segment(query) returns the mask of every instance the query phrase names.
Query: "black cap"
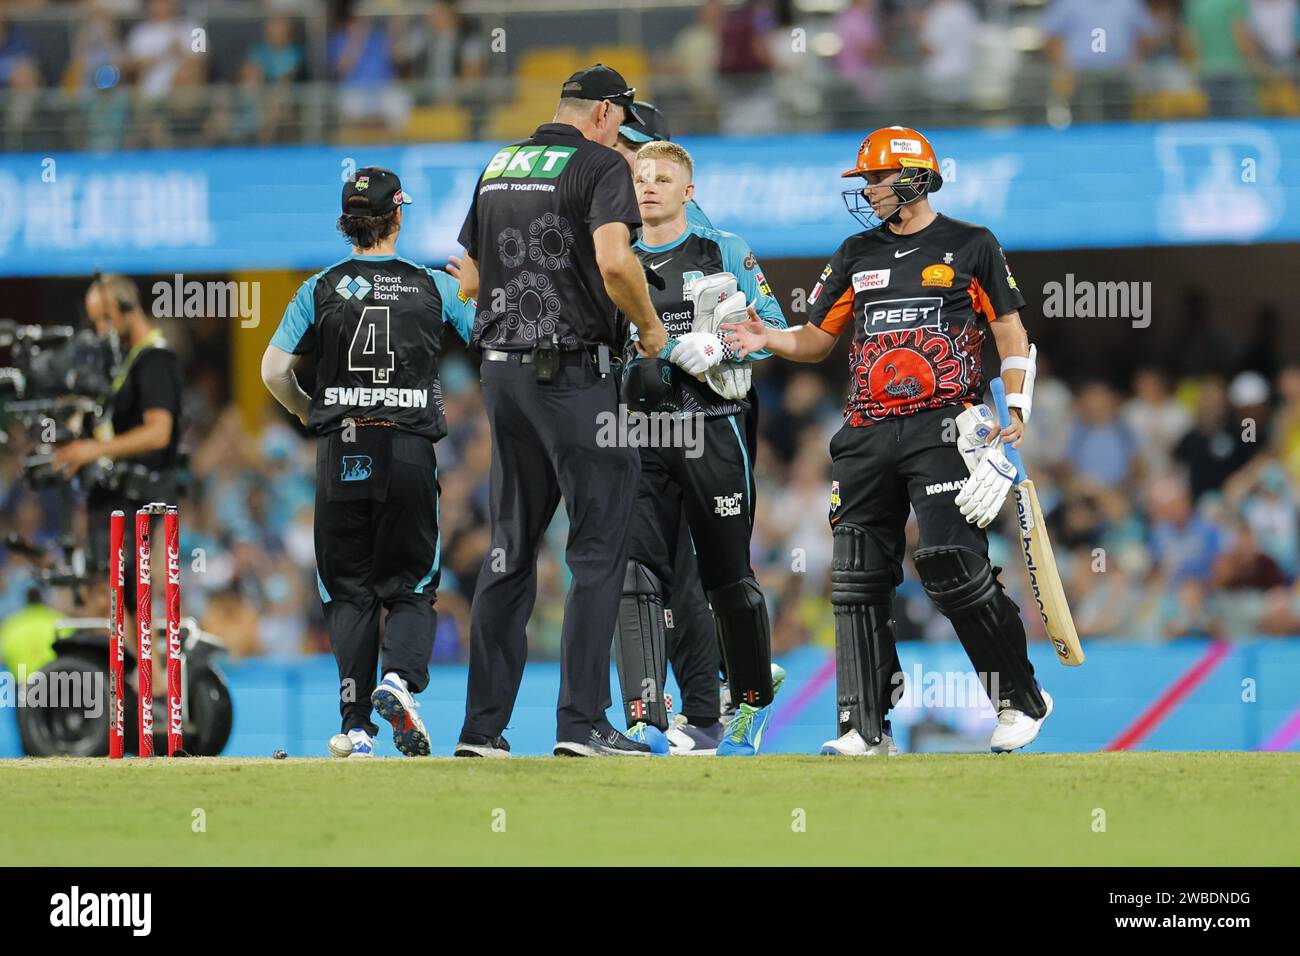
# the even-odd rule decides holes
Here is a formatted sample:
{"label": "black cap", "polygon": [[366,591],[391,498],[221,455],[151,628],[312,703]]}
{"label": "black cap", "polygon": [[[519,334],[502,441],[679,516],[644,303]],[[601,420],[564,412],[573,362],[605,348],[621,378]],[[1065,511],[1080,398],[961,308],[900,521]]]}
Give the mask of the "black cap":
{"label": "black cap", "polygon": [[591,100],[607,100],[626,109],[631,120],[640,119],[634,108],[635,88],[630,86],[618,72],[602,64],[596,64],[578,71],[569,77],[562,86],[561,97]]}
{"label": "black cap", "polygon": [[675,411],[679,409],[679,395],[672,364],[656,358],[636,358],[625,368],[621,385],[622,401],[630,411],[648,413],[663,411]]}
{"label": "black cap", "polygon": [[637,118],[620,126],[619,135],[638,145],[653,141],[671,141],[671,136],[666,119],[660,110],[648,102],[636,101],[634,105]]}
{"label": "black cap", "polygon": [[[345,214],[374,217],[388,214],[399,205],[411,203],[412,199],[402,188],[398,176],[390,170],[380,167],[365,167],[357,170],[354,176],[345,182],[342,193],[342,209]],[[365,200],[365,206],[355,200]]]}

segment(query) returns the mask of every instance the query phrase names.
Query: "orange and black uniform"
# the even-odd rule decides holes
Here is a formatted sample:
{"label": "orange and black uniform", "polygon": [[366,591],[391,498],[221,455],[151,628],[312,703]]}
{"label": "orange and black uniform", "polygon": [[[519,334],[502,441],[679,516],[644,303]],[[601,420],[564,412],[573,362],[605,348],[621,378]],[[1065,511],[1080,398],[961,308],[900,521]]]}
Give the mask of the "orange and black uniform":
{"label": "orange and black uniform", "polygon": [[996,238],[985,228],[939,215],[928,227],[910,235],[897,235],[885,225],[847,238],[830,260],[809,297],[811,323],[834,336],[852,326],[851,379],[845,422],[858,427],[923,410],[979,402],[983,384],[980,363],[988,322],[1025,306]]}
{"label": "orange and black uniform", "polygon": [[999,676],[990,695],[1033,715],[1042,711],[1026,652],[1023,625],[988,563],[987,535],[964,519],[954,501],[968,475],[951,422],[967,404],[982,402],[981,354],[990,322],[1025,305],[996,240],[986,228],[940,216],[918,232],[900,236],[885,225],[848,237],[832,257],[810,295],[810,323],[835,336],[851,328],[850,379],[844,425],[831,441],[832,479],[829,517],[835,540],[831,598],[836,611],[840,734],[856,728],[868,740],[878,739],[899,674],[892,623],[892,592],[901,582],[908,511],[916,512],[921,538],[913,558],[926,590],[949,618],[979,673]]}

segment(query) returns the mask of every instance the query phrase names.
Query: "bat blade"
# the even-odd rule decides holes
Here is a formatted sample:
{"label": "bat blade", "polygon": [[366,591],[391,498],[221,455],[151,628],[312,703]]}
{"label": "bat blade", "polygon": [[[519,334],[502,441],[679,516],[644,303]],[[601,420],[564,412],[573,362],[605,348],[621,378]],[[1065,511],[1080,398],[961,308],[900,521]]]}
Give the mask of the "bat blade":
{"label": "bat blade", "polygon": [[1062,665],[1079,666],[1086,660],[1068,605],[1033,481],[1025,480],[1015,486],[1018,536],[1032,594],[1035,600],[1047,635]]}

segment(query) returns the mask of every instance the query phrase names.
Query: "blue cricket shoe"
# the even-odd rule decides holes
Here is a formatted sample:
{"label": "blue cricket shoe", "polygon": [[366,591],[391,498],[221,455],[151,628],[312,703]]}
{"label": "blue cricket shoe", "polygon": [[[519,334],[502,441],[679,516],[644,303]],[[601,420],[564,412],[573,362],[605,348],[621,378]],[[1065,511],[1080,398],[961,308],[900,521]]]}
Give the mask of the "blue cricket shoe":
{"label": "blue cricket shoe", "polygon": [[670,746],[667,736],[658,728],[643,722],[639,722],[628,728],[624,735],[631,740],[648,746],[654,756],[666,755],[670,754]]}
{"label": "blue cricket shoe", "polygon": [[[760,749],[762,734],[772,714],[772,703],[760,708],[741,703],[738,707],[735,715],[728,724],[722,740],[717,747],[716,756],[755,756]],[[783,668],[773,662],[772,666],[773,702],[786,676]]]}

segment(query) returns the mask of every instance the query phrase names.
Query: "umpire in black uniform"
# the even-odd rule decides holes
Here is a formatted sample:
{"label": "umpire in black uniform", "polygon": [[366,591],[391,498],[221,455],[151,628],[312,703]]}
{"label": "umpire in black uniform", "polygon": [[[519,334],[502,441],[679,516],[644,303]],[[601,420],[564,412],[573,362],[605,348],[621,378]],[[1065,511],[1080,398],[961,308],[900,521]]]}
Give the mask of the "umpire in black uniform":
{"label": "umpire in black uniform", "polygon": [[537,549],[562,497],[571,523],[565,556],[573,578],[564,614],[556,755],[573,756],[649,754],[649,748],[618,733],[607,720],[601,703],[608,693],[611,636],[615,628],[626,559],[626,536],[641,465],[635,447],[601,447],[601,424],[619,413],[619,389],[613,358],[623,337],[620,313],[637,328],[643,353],[655,355],[666,345],[667,335],[651,303],[642,266],[631,250],[630,237],[641,221],[628,165],[613,148],[621,124],[633,116],[634,91],[616,71],[599,64],[577,72],[564,83],[554,121],[540,126],[530,138],[497,151],[481,176],[459,240],[466,250],[461,277],[462,292],[479,300],[471,344],[482,352],[481,378],[493,443],[490,503],[492,538],[472,606],[470,664],[465,723],[456,750],[458,756],[507,756],[510,748],[501,736],[510,719],[527,655],[526,627],[535,601]]}

